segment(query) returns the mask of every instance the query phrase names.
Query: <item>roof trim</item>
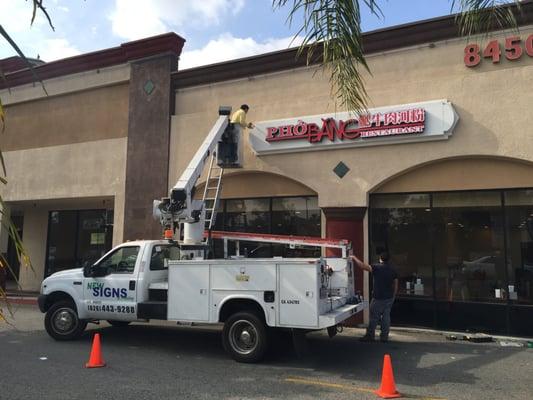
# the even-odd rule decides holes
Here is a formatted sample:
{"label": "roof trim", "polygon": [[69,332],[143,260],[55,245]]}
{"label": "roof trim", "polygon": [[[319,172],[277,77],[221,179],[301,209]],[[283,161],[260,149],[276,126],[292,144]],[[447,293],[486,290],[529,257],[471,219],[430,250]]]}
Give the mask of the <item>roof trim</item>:
{"label": "roof trim", "polygon": [[[184,88],[238,79],[307,66],[305,50],[298,58],[298,47],[284,50],[189,69],[181,71],[177,71],[172,74],[172,80],[175,89]],[[370,54],[461,37],[458,27],[455,21],[456,15],[439,17],[372,31],[363,34],[363,45],[365,54]],[[504,7],[512,7],[519,26],[530,24],[533,20],[533,0],[526,0],[521,5],[521,12],[514,4]],[[316,65],[321,61],[318,57],[309,64]],[[321,50],[315,53],[320,54]]]}
{"label": "roof trim", "polygon": [[[179,57],[186,40],[172,32],[164,34],[121,44],[120,46],[84,54],[47,63],[34,67],[39,79],[44,80],[67,75],[118,65],[156,55],[168,53]],[[34,79],[30,70],[28,68],[5,74],[7,81],[0,81],[0,89],[17,86],[33,82]]]}

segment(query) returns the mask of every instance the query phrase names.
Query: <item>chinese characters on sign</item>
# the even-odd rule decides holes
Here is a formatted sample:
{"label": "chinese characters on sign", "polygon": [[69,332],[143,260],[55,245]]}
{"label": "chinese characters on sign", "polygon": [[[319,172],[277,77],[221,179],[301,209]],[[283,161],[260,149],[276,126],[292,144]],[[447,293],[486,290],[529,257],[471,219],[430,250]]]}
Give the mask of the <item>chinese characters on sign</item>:
{"label": "chinese characters on sign", "polygon": [[288,140],[306,140],[310,143],[319,143],[326,139],[330,141],[364,139],[376,137],[422,133],[425,128],[425,111],[422,107],[382,113],[377,113],[362,115],[357,118],[352,118],[345,120],[336,120],[332,118],[321,118],[321,124],[300,120],[295,124],[272,126],[266,127],[266,142],[274,142]]}

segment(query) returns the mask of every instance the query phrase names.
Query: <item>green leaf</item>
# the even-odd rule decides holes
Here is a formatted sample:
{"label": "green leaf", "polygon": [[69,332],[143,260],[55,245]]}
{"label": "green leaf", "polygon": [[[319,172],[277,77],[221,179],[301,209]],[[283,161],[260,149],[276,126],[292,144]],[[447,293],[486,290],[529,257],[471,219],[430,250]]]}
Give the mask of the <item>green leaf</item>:
{"label": "green leaf", "polygon": [[466,36],[470,36],[476,34],[488,35],[492,30],[509,28],[517,30],[517,23],[514,11],[521,12],[520,0],[508,1],[510,0],[452,0],[451,5],[452,11],[457,8],[459,12],[456,16],[456,21],[459,26],[461,35]]}
{"label": "green leaf", "polygon": [[2,134],[5,130],[5,114],[1,100],[0,98],[0,116],[1,130]]}
{"label": "green leaf", "polygon": [[47,19],[49,25],[54,32],[55,30],[50,17],[43,4],[43,0],[33,0],[33,8],[31,22],[30,24],[33,25],[36,16],[37,10],[41,10],[41,11]]}
{"label": "green leaf", "polygon": [[[360,2],[352,0],[292,0],[287,20],[290,25],[297,17],[301,17],[303,21],[297,35],[303,34],[304,38],[297,54],[299,56],[306,53],[308,66],[317,61],[330,73],[332,93],[339,101],[341,105],[352,111],[359,113],[367,112],[368,97],[361,71],[370,71],[363,53],[361,23]],[[367,6],[371,12],[378,16],[383,15],[377,1],[371,0],[363,0],[361,3]],[[273,8],[287,6],[288,0],[273,0]],[[318,57],[315,53],[321,53]]]}
{"label": "green leaf", "polygon": [[4,37],[4,38],[24,61],[31,72],[34,80],[40,82],[44,92],[48,95],[48,94],[45,87],[43,82],[38,77],[32,65],[26,57],[18,46],[1,25],[0,26],[0,35]]}
{"label": "green leaf", "polygon": [[[273,9],[289,7],[287,21],[290,25],[298,19],[299,28],[295,38],[303,34],[304,38],[296,56],[306,55],[308,65],[318,63],[329,72],[332,92],[348,110],[360,113],[365,112],[369,100],[362,73],[366,71],[370,73],[363,50],[361,26],[361,6],[366,6],[376,17],[382,17],[383,13],[377,0],[272,0]],[[520,11],[520,0],[451,0],[452,10],[457,9],[462,12],[456,18],[461,33],[466,36],[481,32],[487,33],[499,28],[517,28],[516,13]]]}

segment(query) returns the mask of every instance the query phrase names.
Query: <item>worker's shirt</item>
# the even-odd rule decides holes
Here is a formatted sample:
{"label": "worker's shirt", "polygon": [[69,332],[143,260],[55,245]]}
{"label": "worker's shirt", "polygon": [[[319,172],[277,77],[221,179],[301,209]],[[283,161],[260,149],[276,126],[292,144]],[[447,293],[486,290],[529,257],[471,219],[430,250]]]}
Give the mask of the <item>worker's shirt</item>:
{"label": "worker's shirt", "polygon": [[394,280],[397,279],[397,274],[393,267],[388,263],[372,264],[373,286],[373,298],[379,300],[383,300],[390,299],[394,297]]}
{"label": "worker's shirt", "polygon": [[243,129],[247,127],[246,118],[246,113],[243,109],[239,109],[232,115],[230,121],[231,123],[240,125]]}

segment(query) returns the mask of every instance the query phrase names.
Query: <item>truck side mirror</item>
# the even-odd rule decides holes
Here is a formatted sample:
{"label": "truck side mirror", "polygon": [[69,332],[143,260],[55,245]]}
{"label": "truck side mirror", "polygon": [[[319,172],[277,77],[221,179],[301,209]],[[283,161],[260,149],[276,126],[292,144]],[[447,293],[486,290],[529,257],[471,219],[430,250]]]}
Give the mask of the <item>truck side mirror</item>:
{"label": "truck side mirror", "polygon": [[93,269],[92,270],[93,265],[89,264],[86,264],[83,268],[83,276],[86,277],[91,277]]}

